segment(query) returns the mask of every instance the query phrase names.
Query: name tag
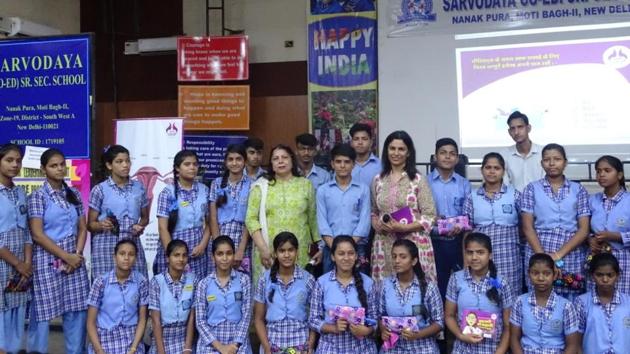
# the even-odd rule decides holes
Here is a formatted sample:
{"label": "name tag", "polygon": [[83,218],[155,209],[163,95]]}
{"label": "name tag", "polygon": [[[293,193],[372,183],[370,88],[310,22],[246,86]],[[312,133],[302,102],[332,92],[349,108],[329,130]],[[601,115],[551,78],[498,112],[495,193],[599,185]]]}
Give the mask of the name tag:
{"label": "name tag", "polygon": [[214,295],[208,295],[207,297],[207,301],[210,302],[214,301],[216,300],[216,296]]}
{"label": "name tag", "polygon": [[512,214],[513,212],[513,206],[510,204],[503,204],[502,207],[503,213],[506,214]]}
{"label": "name tag", "polygon": [[187,284],[189,285],[185,285],[183,289],[183,291],[185,291],[189,292],[193,291],[193,285],[191,284]]}
{"label": "name tag", "polygon": [[181,207],[186,207],[190,205],[191,204],[187,201],[183,201],[180,203]]}
{"label": "name tag", "polygon": [[243,295],[241,291],[239,291],[234,293],[234,297],[236,301],[242,301],[242,299]]}

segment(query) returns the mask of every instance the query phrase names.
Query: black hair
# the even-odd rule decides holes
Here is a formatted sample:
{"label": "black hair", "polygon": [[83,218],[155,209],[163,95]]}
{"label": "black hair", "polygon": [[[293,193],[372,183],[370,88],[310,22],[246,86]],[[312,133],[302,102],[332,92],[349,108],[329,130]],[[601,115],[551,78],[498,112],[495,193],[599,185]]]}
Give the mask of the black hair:
{"label": "black hair", "polygon": [[293,150],[289,146],[282,144],[278,144],[272,148],[270,152],[270,156],[269,160],[271,167],[264,177],[268,180],[271,185],[275,184],[275,177],[276,173],[273,169],[272,158],[274,152],[279,149],[283,150],[289,154],[292,164],[291,170],[291,174],[295,177],[299,177],[300,175],[298,169],[298,165],[296,156]]}
{"label": "black hair", "polygon": [[458,153],[458,145],[454,139],[448,137],[444,137],[437,140],[435,144],[435,153],[437,154],[438,151],[441,147],[449,145],[453,146],[455,149],[456,153]]}
{"label": "black hair", "polygon": [[497,160],[503,169],[505,169],[505,161],[501,154],[496,152],[491,152],[484,155],[481,166],[483,168],[487,164],[489,160],[493,158]]}
{"label": "black hair", "polygon": [[22,152],[20,147],[18,145],[10,143],[6,143],[8,144],[1,145],[0,148],[0,159],[4,158],[5,155],[12,151],[16,151],[17,152],[22,156]]}
{"label": "black hair", "polygon": [[530,258],[528,264],[528,270],[532,268],[535,264],[543,264],[550,268],[553,271],[555,268],[555,263],[553,259],[549,254],[543,253],[534,253]]}
{"label": "black hair", "polygon": [[101,156],[101,176],[104,181],[108,177],[110,173],[108,170],[106,165],[107,163],[112,164],[117,155],[122,153],[130,156],[129,150],[123,146],[119,145],[112,145],[105,150]]}
{"label": "black hair", "polygon": [[189,249],[185,241],[178,239],[172,239],[168,244],[166,249],[165,252],[166,257],[169,257],[174,250],[178,248],[184,248],[187,254],[189,253]]}
{"label": "black hair", "polygon": [[[55,148],[49,148],[42,153],[40,160],[41,166],[44,167],[46,166],[51,158],[55,156],[61,156],[65,160],[64,154],[59,150]],[[62,187],[65,191],[65,197],[68,202],[73,205],[76,206],[80,205],[80,201],[74,192],[70,188],[67,184],[64,179],[62,182]],[[77,213],[79,212],[77,209]]]}
{"label": "black hair", "polygon": [[131,239],[123,239],[119,241],[118,241],[115,246],[114,249],[114,254],[117,254],[118,251],[122,245],[127,244],[131,245],[133,247],[136,254],[138,253],[138,247],[135,242]]}
{"label": "black hair", "polygon": [[230,153],[236,153],[242,156],[245,162],[247,160],[246,149],[244,145],[240,144],[229,144],[227,148],[225,155],[224,160],[223,172],[220,187],[221,191],[215,203],[216,203],[217,209],[227,202],[227,194],[224,190],[227,186],[230,172],[227,166],[227,158]]}
{"label": "black hair", "polygon": [[545,145],[542,150],[541,155],[543,155],[548,151],[555,150],[559,152],[563,157],[566,162],[567,158],[566,152],[563,146],[559,144],[555,143],[551,143],[546,145]]}
{"label": "black hair", "polygon": [[[492,253],[492,243],[490,237],[483,233],[477,232],[472,232],[465,237],[464,244],[464,248],[468,247],[470,243],[474,242],[480,245],[484,248],[490,253]],[[501,305],[502,300],[497,288],[498,287],[492,286],[486,292],[486,296],[492,301],[499,305]],[[488,265],[490,276],[498,281],[497,274],[497,269],[492,259],[490,259]]]}
{"label": "black hair", "polygon": [[[367,294],[364,288],[362,276],[358,269],[356,262],[353,271],[354,285],[356,289],[361,306],[367,310],[368,306]],[[345,235],[339,235],[334,238],[331,249],[331,253],[334,254],[339,244],[344,243],[350,243],[356,252],[357,250],[357,244],[351,236]],[[336,270],[336,263],[335,268]]]}
{"label": "black hair", "polygon": [[609,253],[599,253],[592,257],[589,267],[590,274],[594,274],[596,270],[600,267],[607,266],[611,266],[616,273],[620,275],[621,271],[620,266],[617,258],[613,254]]}
{"label": "black hair", "polygon": [[408,151],[408,155],[406,159],[405,167],[405,171],[410,179],[413,180],[418,172],[415,166],[416,158],[416,153],[413,141],[409,134],[406,131],[400,130],[399,131],[395,131],[388,135],[384,143],[381,161],[382,161],[382,170],[380,176],[384,177],[392,171],[392,167],[388,157],[388,150],[389,146],[393,140],[402,140],[406,146]]}
{"label": "black hair", "polygon": [[[198,162],[199,160],[197,155],[194,151],[188,150],[181,150],[175,155],[173,165],[173,180],[174,200],[177,205],[179,204],[177,200],[178,200],[179,188],[178,175],[177,168],[181,166],[181,165],[187,157],[194,157]],[[179,206],[169,212],[168,221],[168,226],[167,226],[169,233],[173,232],[178,222],[178,218]]]}
{"label": "black hair", "polygon": [[408,252],[412,258],[417,260],[416,264],[412,267],[415,274],[418,279],[420,285],[421,295],[421,301],[420,308],[421,314],[424,318],[428,318],[428,311],[425,305],[425,299],[426,295],[427,287],[428,286],[425,274],[421,266],[418,249],[417,245],[410,240],[402,238],[395,240],[392,246],[392,250],[396,247],[404,247]]}
{"label": "black hair", "polygon": [[308,133],[304,133],[295,137],[295,141],[296,145],[299,144],[311,147],[315,147],[317,144],[317,138],[312,134]]}
{"label": "black hair", "polygon": [[255,137],[250,137],[243,141],[243,145],[245,149],[250,148],[252,148],[258,151],[263,150],[264,146],[264,142],[259,138]]}
{"label": "black hair", "polygon": [[228,244],[231,248],[234,253],[235,249],[235,246],[234,241],[228,236],[222,235],[215,238],[212,242],[212,254],[214,255],[219,246],[223,244]]}
{"label": "black hair", "polygon": [[[279,248],[283,246],[287,241],[297,250],[299,247],[298,239],[293,233],[286,231],[283,232],[281,232],[274,238],[273,243],[274,252],[277,252]],[[272,266],[270,270],[270,279],[272,284],[277,284],[277,274],[279,270],[279,262],[276,255],[274,259]],[[272,286],[268,298],[269,303],[273,303],[273,297],[275,292],[275,288],[276,287]]]}
{"label": "black hair", "polygon": [[518,119],[522,119],[525,124],[525,125],[529,125],[529,121],[528,117],[524,114],[517,110],[510,114],[507,120],[508,127],[512,120]]}
{"label": "black hair", "polygon": [[[616,157],[609,155],[604,155],[597,159],[595,163],[595,167],[597,170],[597,166],[602,162],[606,162],[607,163],[614,169],[618,172],[622,173],[623,177],[623,178],[619,180],[619,184],[622,189],[626,190],[625,181],[625,176],[623,162],[622,164],[621,160]],[[2,157],[0,154],[0,158]]]}
{"label": "black hair", "polygon": [[372,129],[369,124],[361,123],[356,123],[350,128],[349,133],[350,137],[352,138],[357,132],[361,132],[362,131],[367,133],[371,140],[373,137],[373,133]]}
{"label": "black hair", "polygon": [[334,160],[336,156],[343,156],[347,157],[353,161],[356,159],[356,151],[350,145],[346,143],[341,143],[343,144],[336,144],[332,149],[330,153],[331,157],[331,160]]}

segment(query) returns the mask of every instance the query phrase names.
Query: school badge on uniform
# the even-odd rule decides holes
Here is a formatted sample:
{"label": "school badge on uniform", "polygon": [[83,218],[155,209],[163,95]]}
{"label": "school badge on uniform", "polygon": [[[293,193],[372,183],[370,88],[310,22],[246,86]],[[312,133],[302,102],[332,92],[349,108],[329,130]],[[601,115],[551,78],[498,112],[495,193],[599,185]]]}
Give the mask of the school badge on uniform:
{"label": "school badge on uniform", "polygon": [[22,204],[22,205],[19,206],[20,213],[22,214],[22,215],[27,213],[27,206]]}
{"label": "school badge on uniform", "polygon": [[622,227],[626,225],[627,220],[623,218],[618,218],[616,221],[616,226],[618,227]]}
{"label": "school badge on uniform", "polygon": [[630,328],[630,316],[626,316],[625,318],[624,316],[623,323],[625,328]]}
{"label": "school badge on uniform", "polygon": [[214,301],[216,300],[216,296],[214,295],[208,295],[207,297],[207,301],[210,302]]}
{"label": "school badge on uniform", "polygon": [[512,214],[513,212],[513,206],[510,204],[502,204],[502,210],[504,214]]}

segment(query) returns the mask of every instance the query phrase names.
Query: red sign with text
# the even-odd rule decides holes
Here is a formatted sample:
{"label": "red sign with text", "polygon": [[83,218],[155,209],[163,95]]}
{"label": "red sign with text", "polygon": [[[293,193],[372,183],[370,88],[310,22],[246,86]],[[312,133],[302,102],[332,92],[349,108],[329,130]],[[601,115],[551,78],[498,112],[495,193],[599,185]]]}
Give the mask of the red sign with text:
{"label": "red sign with text", "polygon": [[177,44],[178,72],[178,81],[213,81],[236,80],[247,80],[249,75],[248,66],[248,36],[237,36],[199,37],[178,37]]}

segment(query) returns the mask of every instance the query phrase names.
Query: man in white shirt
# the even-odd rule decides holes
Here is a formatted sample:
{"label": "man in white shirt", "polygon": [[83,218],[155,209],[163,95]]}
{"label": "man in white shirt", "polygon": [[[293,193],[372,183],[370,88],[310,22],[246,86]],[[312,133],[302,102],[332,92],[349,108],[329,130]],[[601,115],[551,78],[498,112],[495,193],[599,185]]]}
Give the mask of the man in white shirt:
{"label": "man in white shirt", "polygon": [[528,184],[543,177],[544,173],[541,163],[541,158],[542,146],[535,144],[529,139],[529,135],[531,128],[528,117],[519,111],[514,111],[508,118],[507,123],[509,127],[508,132],[516,144],[509,147],[502,153],[506,163],[506,175],[504,179],[505,184],[511,183],[516,189],[522,192]]}

